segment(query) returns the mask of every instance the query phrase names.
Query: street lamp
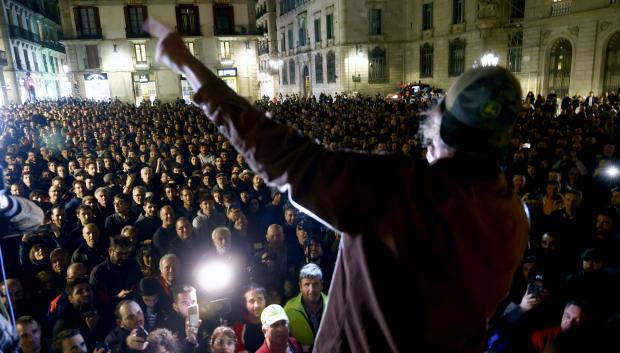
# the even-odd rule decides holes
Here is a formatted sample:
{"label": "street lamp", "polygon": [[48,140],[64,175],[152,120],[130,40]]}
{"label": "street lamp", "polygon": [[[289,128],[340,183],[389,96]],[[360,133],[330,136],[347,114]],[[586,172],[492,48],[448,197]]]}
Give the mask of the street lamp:
{"label": "street lamp", "polygon": [[499,57],[495,52],[491,52],[489,51],[482,56],[480,60],[481,66],[485,67],[490,66],[497,66],[497,65],[499,61]]}

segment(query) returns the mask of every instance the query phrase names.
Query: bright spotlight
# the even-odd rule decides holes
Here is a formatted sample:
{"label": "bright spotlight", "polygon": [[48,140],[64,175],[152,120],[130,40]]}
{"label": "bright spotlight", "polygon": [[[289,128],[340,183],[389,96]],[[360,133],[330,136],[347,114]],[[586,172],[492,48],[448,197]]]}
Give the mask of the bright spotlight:
{"label": "bright spotlight", "polygon": [[223,262],[208,262],[200,267],[197,273],[197,278],[200,284],[206,291],[211,292],[221,290],[227,288],[232,283],[233,277],[233,269],[230,264]]}
{"label": "bright spotlight", "polygon": [[611,167],[606,168],[605,172],[607,175],[608,176],[614,178],[612,177],[617,177],[620,172],[620,171],[617,167],[613,166],[609,166]]}

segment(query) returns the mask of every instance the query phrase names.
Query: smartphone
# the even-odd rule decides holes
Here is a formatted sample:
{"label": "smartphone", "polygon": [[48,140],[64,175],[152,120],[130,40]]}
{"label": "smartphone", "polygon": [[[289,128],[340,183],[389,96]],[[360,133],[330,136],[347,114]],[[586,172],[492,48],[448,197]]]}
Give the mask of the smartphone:
{"label": "smartphone", "polygon": [[189,324],[193,327],[199,327],[199,316],[198,305],[193,305],[188,308],[188,314]]}
{"label": "smartphone", "polygon": [[527,149],[531,148],[531,144],[529,143],[524,143],[520,146],[522,147],[520,148]]}
{"label": "smartphone", "polygon": [[137,329],[137,336],[142,338],[146,340],[147,336],[148,336],[148,332],[141,326],[140,325]]}
{"label": "smartphone", "polygon": [[530,283],[527,288],[527,292],[540,299],[544,296],[544,291],[545,291],[544,287],[538,286],[534,283]]}

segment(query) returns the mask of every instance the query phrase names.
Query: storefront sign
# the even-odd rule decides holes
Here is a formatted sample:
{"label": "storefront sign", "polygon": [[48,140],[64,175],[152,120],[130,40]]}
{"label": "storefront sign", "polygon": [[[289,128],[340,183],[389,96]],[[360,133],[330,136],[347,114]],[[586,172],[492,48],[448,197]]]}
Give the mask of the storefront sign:
{"label": "storefront sign", "polygon": [[218,69],[218,76],[223,77],[236,77],[237,75],[237,69],[235,68],[228,68],[224,69]]}

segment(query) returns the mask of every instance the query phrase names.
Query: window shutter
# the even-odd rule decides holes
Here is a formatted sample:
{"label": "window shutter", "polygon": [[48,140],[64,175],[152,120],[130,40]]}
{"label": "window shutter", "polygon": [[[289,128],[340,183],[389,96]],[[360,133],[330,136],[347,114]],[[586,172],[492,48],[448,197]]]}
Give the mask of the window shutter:
{"label": "window shutter", "polygon": [[80,15],[79,10],[81,10],[77,7],[74,7],[73,10],[74,14],[74,18],[76,29],[76,33],[78,36],[81,35],[82,31],[80,23]]}

